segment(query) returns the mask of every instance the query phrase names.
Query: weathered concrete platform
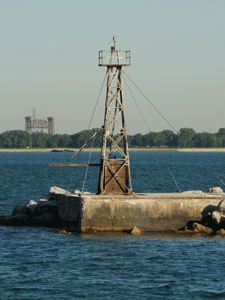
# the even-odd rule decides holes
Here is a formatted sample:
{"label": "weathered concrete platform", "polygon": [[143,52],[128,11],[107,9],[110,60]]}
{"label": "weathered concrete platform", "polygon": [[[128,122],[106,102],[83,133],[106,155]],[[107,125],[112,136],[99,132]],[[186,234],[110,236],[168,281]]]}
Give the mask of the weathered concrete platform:
{"label": "weathered concrete platform", "polygon": [[122,231],[131,229],[133,226],[137,226],[141,231],[146,232],[176,230],[186,225],[189,220],[200,220],[202,216],[201,213],[207,205],[217,206],[221,200],[225,199],[225,193],[204,193],[200,191],[192,191],[182,193],[159,193],[135,194],[128,196],[123,196],[87,194],[75,194],[67,193],[67,195],[59,194],[55,195],[60,218],[72,227],[76,227],[80,232],[105,231]]}

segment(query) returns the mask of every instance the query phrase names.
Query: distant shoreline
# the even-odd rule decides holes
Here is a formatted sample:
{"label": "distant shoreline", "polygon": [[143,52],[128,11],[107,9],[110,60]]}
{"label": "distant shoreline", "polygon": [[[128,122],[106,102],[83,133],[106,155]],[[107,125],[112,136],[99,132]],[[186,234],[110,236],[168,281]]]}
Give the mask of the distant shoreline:
{"label": "distant shoreline", "polygon": [[[173,148],[129,148],[129,152],[225,152],[225,148]],[[36,152],[69,152],[67,153],[79,151],[78,150],[80,149],[70,148],[46,148],[42,149],[0,149],[0,152],[5,153],[3,152],[12,153],[20,153],[25,152],[29,153]],[[99,148],[87,148],[82,150],[84,152],[99,152],[102,150]]]}

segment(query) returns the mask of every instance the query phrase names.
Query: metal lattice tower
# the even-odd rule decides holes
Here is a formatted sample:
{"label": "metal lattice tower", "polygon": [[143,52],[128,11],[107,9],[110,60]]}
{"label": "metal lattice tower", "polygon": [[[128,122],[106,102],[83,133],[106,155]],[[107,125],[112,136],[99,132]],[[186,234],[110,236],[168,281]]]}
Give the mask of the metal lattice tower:
{"label": "metal lattice tower", "polygon": [[122,67],[130,65],[130,51],[122,50],[116,50],[116,38],[114,35],[113,40],[113,45],[110,50],[105,50],[99,51],[99,66],[103,66],[107,67],[107,88],[105,106],[105,115],[104,120],[102,144],[98,192],[100,194],[131,194],[132,190],[131,179],[127,132],[125,116],[124,99],[122,80]]}

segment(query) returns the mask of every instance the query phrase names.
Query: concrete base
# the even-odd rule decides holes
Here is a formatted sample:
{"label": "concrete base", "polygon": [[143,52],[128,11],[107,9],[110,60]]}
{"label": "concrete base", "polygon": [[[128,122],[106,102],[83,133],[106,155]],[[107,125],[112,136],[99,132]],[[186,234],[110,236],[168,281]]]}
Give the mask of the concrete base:
{"label": "concrete base", "polygon": [[211,205],[217,206],[221,200],[225,198],[224,192],[219,194],[213,193],[205,193],[198,191],[191,191],[182,193],[162,193],[140,194],[134,194],[127,196],[101,195],[91,194],[79,194],[58,195],[56,200],[58,208],[58,212],[61,219],[75,229],[81,232],[110,231],[123,231],[131,229],[134,226],[138,227],[142,232],[148,232],[176,230],[186,225],[189,220],[200,220],[202,217],[201,213],[206,206]]}

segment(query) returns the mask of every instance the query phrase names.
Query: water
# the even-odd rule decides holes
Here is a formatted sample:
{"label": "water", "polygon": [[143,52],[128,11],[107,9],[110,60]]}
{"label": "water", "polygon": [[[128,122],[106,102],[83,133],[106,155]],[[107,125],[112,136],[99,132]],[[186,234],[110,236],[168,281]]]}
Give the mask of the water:
{"label": "water", "polygon": [[[126,234],[102,234],[60,235],[56,233],[54,229],[42,228],[10,227],[0,226],[0,299],[225,299],[225,238],[216,236],[204,237],[200,235],[190,236],[167,235],[160,233],[137,236],[130,236]],[[69,189],[82,189],[86,168],[58,168],[48,167],[48,162],[63,162],[70,157],[70,153],[0,153],[0,180],[1,186],[0,209],[0,215],[11,214],[12,208],[16,205],[26,203],[29,199],[37,200],[41,197],[45,198],[50,186],[54,185]],[[132,179],[134,192],[177,192],[176,188],[164,162],[164,157],[182,191],[192,189],[205,190],[211,187],[221,185],[224,180],[225,153],[203,153],[199,154],[189,153],[131,153]],[[93,167],[89,171],[84,189],[95,193],[98,175],[97,168]],[[88,154],[84,152],[80,158],[80,162],[86,162]],[[93,159],[97,161],[99,154],[93,153]]]}

